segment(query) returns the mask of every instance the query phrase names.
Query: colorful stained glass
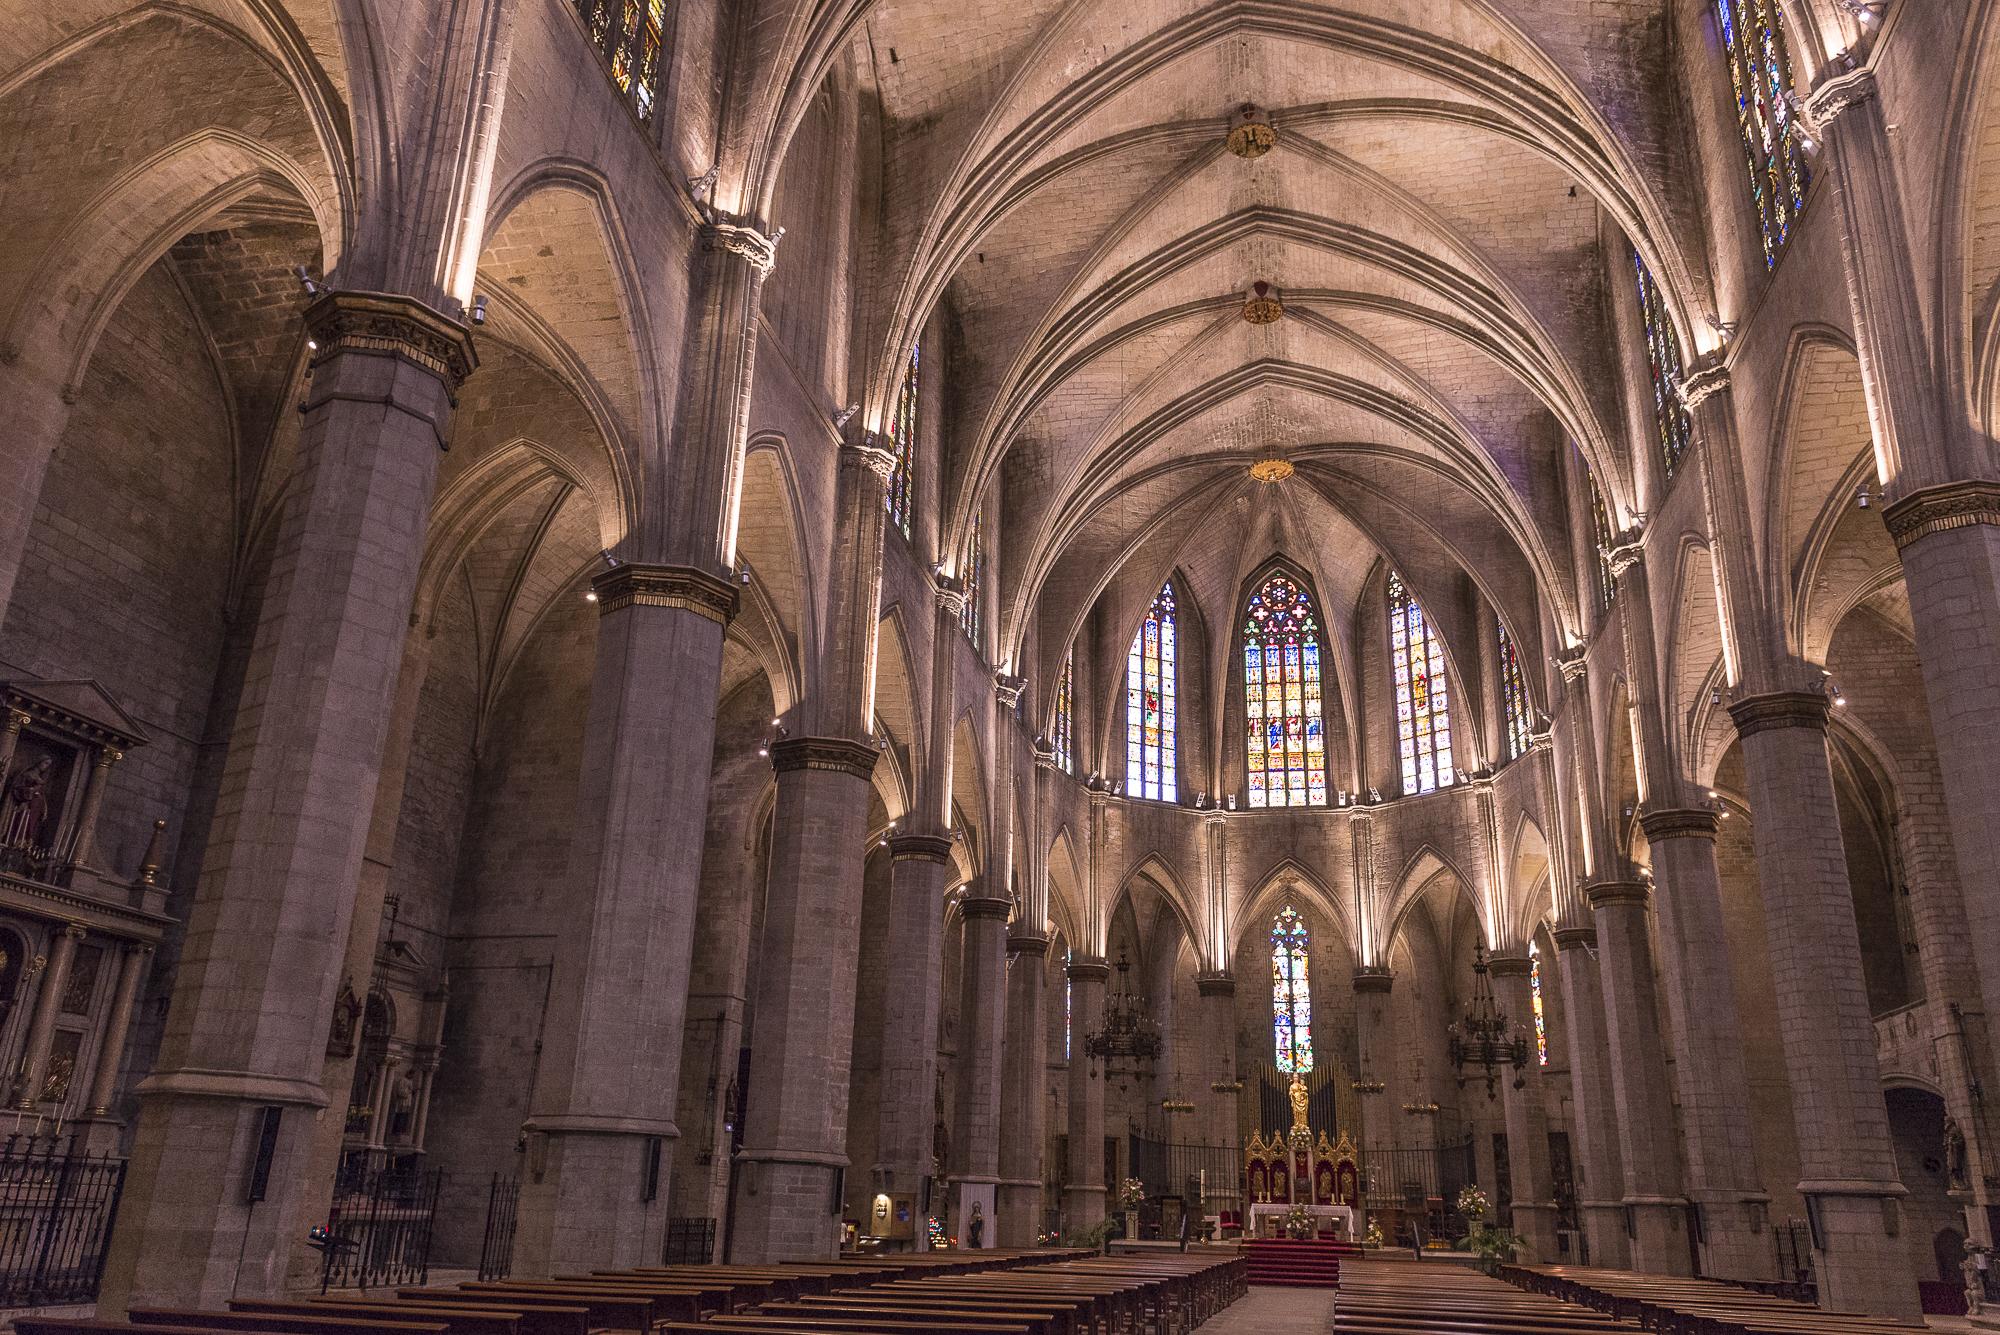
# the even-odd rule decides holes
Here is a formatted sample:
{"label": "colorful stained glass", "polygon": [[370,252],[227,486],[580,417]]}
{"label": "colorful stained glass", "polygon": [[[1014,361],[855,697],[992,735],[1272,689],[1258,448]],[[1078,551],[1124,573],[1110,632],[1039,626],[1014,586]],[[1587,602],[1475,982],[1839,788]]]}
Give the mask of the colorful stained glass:
{"label": "colorful stained glass", "polygon": [[1715,0],[1737,108],[1737,117],[1767,268],[1773,267],[1803,206],[1810,175],[1795,111],[1788,99],[1794,88],[1779,0]]}
{"label": "colorful stained glass", "polygon": [[1309,933],[1297,910],[1289,905],[1278,914],[1272,932],[1273,1018],[1277,1070],[1282,1073],[1308,1074],[1313,1068],[1309,966]]}
{"label": "colorful stained glass", "polygon": [[1531,1000],[1538,1062],[1543,1067],[1549,1066],[1550,1058],[1542,984],[1540,953],[1538,944],[1530,942],[1530,975]]}
{"label": "colorful stained glass", "polygon": [[1601,493],[1592,480],[1590,484],[1593,528],[1596,545],[1596,563],[1598,590],[1603,605],[1607,610],[1616,600],[1616,584],[1612,569],[1611,552],[1615,542],[1608,515]]}
{"label": "colorful stained glass", "polygon": [[1166,801],[1177,801],[1176,650],[1175,599],[1170,582],[1164,585],[1152,604],[1128,654],[1127,709],[1127,795]]}
{"label": "colorful stained glass", "polygon": [[1073,950],[1065,949],[1065,993],[1064,1060],[1068,1061],[1071,1056],[1071,1035],[1074,1027],[1073,1006],[1073,982],[1068,975],[1068,966],[1073,963]]}
{"label": "colorful stained glass", "polygon": [[631,102],[640,120],[649,122],[656,108],[660,90],[666,0],[574,0],[594,43],[608,62],[611,79]]}
{"label": "colorful stained glass", "polygon": [[983,528],[983,511],[974,516],[969,554],[964,570],[965,601],[960,613],[961,625],[975,649],[984,652],[981,635],[982,627],[982,589],[986,560],[986,546]]}
{"label": "colorful stained glass", "polygon": [[1692,424],[1679,390],[1684,374],[1680,352],[1660,289],[1642,260],[1635,255],[1634,259],[1659,435],[1659,447],[1666,475],[1671,479],[1691,442]]}
{"label": "colorful stained glass", "polygon": [[1524,754],[1529,746],[1532,724],[1523,675],[1516,646],[1505,625],[1496,619],[1499,662],[1506,723],[1507,753],[1510,759]]}
{"label": "colorful stained glass", "polygon": [[1420,605],[1394,570],[1388,580],[1389,618],[1403,788],[1405,795],[1423,794],[1453,784],[1455,777],[1452,756],[1447,675],[1441,640],[1432,631]]}
{"label": "colorful stained glass", "polygon": [[1074,773],[1073,731],[1073,694],[1074,656],[1073,647],[1065,657],[1058,680],[1055,701],[1052,743],[1056,763],[1065,773]]}
{"label": "colorful stained glass", "polygon": [[921,376],[920,347],[913,346],[899,393],[888,426],[888,440],[896,461],[884,495],[891,523],[908,539],[912,533],[912,484]]}
{"label": "colorful stained glass", "polygon": [[1319,630],[1308,593],[1291,578],[1274,574],[1250,599],[1243,630],[1248,800],[1250,807],[1326,805],[1327,795]]}

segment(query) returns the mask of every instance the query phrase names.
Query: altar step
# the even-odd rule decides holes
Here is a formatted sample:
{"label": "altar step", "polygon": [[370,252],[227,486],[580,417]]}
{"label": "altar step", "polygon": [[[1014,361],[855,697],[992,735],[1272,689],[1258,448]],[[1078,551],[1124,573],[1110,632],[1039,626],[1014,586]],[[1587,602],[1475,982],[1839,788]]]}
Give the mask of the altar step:
{"label": "altar step", "polygon": [[1330,1240],[1250,1239],[1242,1244],[1247,1261],[1248,1283],[1275,1286],[1337,1288],[1339,1284],[1341,1257],[1360,1255],[1360,1249],[1351,1244]]}

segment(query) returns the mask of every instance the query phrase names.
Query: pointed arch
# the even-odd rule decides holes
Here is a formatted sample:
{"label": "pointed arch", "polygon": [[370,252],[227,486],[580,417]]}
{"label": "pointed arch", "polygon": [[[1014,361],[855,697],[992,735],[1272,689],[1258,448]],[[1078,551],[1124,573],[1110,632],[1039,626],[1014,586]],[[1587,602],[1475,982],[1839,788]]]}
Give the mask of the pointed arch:
{"label": "pointed arch", "polygon": [[[1239,905],[1233,907],[1229,916],[1233,935],[1239,940],[1262,923],[1268,930],[1268,921],[1287,900],[1295,899],[1307,905],[1333,928],[1350,954],[1355,954],[1358,935],[1349,907],[1321,876],[1295,857],[1285,856],[1265,870]],[[1233,952],[1238,940],[1226,943]]]}
{"label": "pointed arch", "polygon": [[1245,713],[1246,797],[1250,808],[1328,805],[1329,795],[1322,661],[1329,656],[1323,621],[1310,583],[1292,562],[1273,557],[1255,572],[1239,592],[1235,632],[1243,662],[1241,681]]}
{"label": "pointed arch", "polygon": [[1510,931],[1511,940],[1523,942],[1532,940],[1539,926],[1556,912],[1552,897],[1551,851],[1541,824],[1528,812],[1523,810],[1517,819],[1509,847],[1510,873],[1508,883],[1516,897]]}
{"label": "pointed arch", "polygon": [[1379,957],[1390,958],[1412,909],[1431,894],[1436,886],[1447,879],[1458,888],[1454,900],[1465,904],[1472,913],[1482,935],[1487,935],[1489,916],[1485,905],[1480,902],[1472,882],[1452,860],[1426,841],[1410,856],[1397,880],[1383,915],[1387,927]]}
{"label": "pointed arch", "polygon": [[1105,921],[1108,926],[1122,904],[1131,906],[1137,918],[1137,891],[1148,885],[1156,892],[1178,921],[1185,939],[1198,945],[1198,958],[1205,957],[1201,950],[1207,943],[1207,935],[1200,927],[1200,913],[1184,882],[1163,854],[1152,850],[1127,872],[1106,908]]}

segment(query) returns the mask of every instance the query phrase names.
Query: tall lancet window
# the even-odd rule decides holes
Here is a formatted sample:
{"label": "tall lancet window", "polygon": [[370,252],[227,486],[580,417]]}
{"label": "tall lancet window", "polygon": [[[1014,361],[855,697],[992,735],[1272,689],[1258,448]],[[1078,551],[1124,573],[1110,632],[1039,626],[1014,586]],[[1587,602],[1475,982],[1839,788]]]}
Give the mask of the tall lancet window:
{"label": "tall lancet window", "polygon": [[1388,602],[1403,789],[1406,795],[1427,793],[1454,783],[1447,677],[1441,640],[1432,631],[1420,605],[1394,570],[1388,581]]}
{"label": "tall lancet window", "polygon": [[1504,623],[1496,618],[1498,653],[1506,726],[1507,754],[1510,759],[1524,754],[1529,747],[1532,725],[1524,679],[1516,646]]}
{"label": "tall lancet window", "polygon": [[964,575],[965,601],[961,611],[961,626],[976,650],[985,653],[981,638],[982,624],[982,586],[986,564],[986,544],[983,525],[983,512],[976,512],[973,522],[970,549]]}
{"label": "tall lancet window", "polygon": [[1803,206],[1810,176],[1789,96],[1793,82],[1779,0],[1715,0],[1737,108],[1737,116],[1767,267],[1773,267]]}
{"label": "tall lancet window", "polygon": [[1530,977],[1531,1000],[1538,1064],[1545,1067],[1550,1064],[1550,1057],[1542,983],[1541,961],[1538,943],[1531,942],[1529,948],[1531,966]]}
{"label": "tall lancet window", "polygon": [[576,0],[576,6],[594,43],[607,63],[612,80],[631,102],[641,121],[650,120],[658,101],[663,63],[661,59],[666,0]]}
{"label": "tall lancet window", "polygon": [[1273,1015],[1276,1066],[1279,1072],[1305,1074],[1313,1069],[1309,967],[1309,933],[1297,910],[1289,905],[1278,914],[1272,931]]}
{"label": "tall lancet window", "polygon": [[1177,801],[1176,650],[1175,599],[1170,580],[1155,598],[1133,642],[1128,658],[1127,779],[1127,795],[1166,801]]}
{"label": "tall lancet window", "polygon": [[1322,805],[1327,801],[1319,632],[1309,595],[1292,579],[1274,574],[1250,599],[1244,627],[1244,646],[1248,801],[1251,808]]}
{"label": "tall lancet window", "polygon": [[895,464],[884,495],[891,523],[908,539],[912,536],[914,450],[916,442],[921,373],[920,347],[913,346],[902,383],[888,427],[889,446],[895,457]]}
{"label": "tall lancet window", "polygon": [[1056,763],[1065,773],[1074,773],[1073,732],[1074,651],[1073,646],[1066,655],[1057,682],[1053,723],[1052,747]]}
{"label": "tall lancet window", "polygon": [[1679,348],[1660,289],[1644,263],[1635,254],[1635,267],[1659,436],[1660,455],[1666,475],[1671,478],[1681,462],[1692,438],[1692,424],[1680,393],[1684,370]]}

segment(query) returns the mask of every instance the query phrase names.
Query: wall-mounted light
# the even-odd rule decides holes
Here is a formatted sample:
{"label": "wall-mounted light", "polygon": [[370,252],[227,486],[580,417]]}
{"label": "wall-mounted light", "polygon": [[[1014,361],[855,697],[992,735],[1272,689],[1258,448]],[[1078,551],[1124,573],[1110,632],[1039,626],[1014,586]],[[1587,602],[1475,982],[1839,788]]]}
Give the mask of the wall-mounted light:
{"label": "wall-mounted light", "polygon": [[483,326],[487,320],[488,298],[483,295],[475,295],[471,309],[471,323],[476,326]]}

